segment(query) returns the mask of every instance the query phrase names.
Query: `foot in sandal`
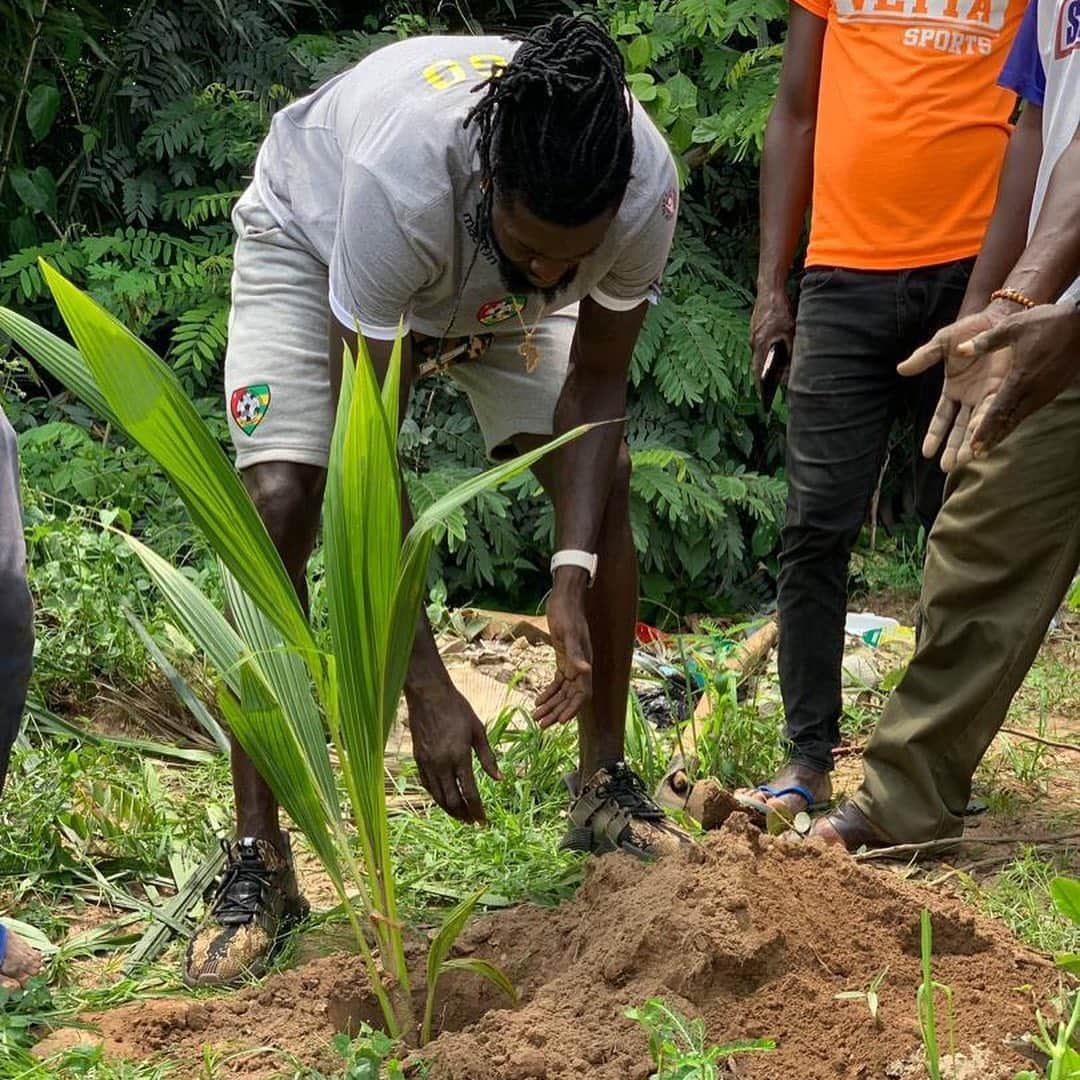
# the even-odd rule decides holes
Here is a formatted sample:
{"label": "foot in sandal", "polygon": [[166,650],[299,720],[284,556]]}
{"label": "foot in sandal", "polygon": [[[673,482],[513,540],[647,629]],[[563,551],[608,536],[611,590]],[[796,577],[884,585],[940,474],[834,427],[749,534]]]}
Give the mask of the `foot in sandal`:
{"label": "foot in sandal", "polygon": [[754,789],[744,789],[736,792],[735,797],[742,808],[750,812],[754,818],[771,832],[781,832],[792,827],[796,816],[801,813],[814,813],[828,808],[832,797],[831,778],[829,772],[821,772],[799,762],[791,762],[782,769],[773,780]]}

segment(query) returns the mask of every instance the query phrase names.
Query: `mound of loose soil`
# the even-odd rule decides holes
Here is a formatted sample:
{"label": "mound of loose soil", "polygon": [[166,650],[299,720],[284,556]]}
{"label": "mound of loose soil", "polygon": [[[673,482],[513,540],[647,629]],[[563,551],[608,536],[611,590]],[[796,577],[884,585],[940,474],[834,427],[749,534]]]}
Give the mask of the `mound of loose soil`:
{"label": "mound of loose soil", "polygon": [[[981,1080],[1004,1080],[1024,1064],[1004,1043],[1031,1028],[1034,1002],[1044,1000],[1056,981],[1051,964],[957,901],[942,899],[816,846],[791,846],[754,832],[738,814],[699,848],[649,867],[616,855],[595,861],[577,897],[556,911],[524,907],[475,920],[459,942],[460,951],[495,960],[521,989],[522,1004],[510,1010],[491,988],[463,974],[448,978],[439,1011],[444,1032],[423,1055],[434,1063],[433,1080],[645,1080],[650,1071],[645,1035],[622,1012],[657,995],[688,1015],[702,1017],[713,1042],[762,1036],[777,1039],[776,1052],[738,1056],[735,1075],[754,1080],[789,1074],[808,1080],[866,1080],[904,1076],[921,1043],[914,1010],[919,974],[919,914],[929,905],[935,932],[934,977],[953,988],[957,1046],[969,1059],[979,1059]],[[333,1032],[379,1016],[356,959],[337,956],[316,960],[233,995],[198,1002],[170,999],[139,1002],[93,1018],[109,1053],[139,1058],[163,1051],[195,1062],[205,1044],[231,1051],[272,1045],[308,1064],[325,1069],[334,1063],[327,1047]],[[864,988],[887,965],[877,1026],[863,1001],[837,1001],[836,993]],[[270,1077],[285,1061],[258,1055],[234,1058],[221,1075]],[[59,1032],[40,1045],[43,1052],[76,1039]]]}

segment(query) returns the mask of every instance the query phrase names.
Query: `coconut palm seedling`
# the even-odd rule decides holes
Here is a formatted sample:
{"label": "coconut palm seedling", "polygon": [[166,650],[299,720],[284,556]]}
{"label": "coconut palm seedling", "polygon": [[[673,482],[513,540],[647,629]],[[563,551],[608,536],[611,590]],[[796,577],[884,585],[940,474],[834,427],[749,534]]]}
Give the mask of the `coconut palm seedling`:
{"label": "coconut palm seedling", "polygon": [[[419,515],[407,535],[402,537],[396,443],[401,360],[400,340],[381,391],[364,348],[355,366],[346,358],[328,469],[324,513],[324,540],[330,649],[317,643],[277,551],[233,467],[168,367],[120,323],[44,262],[44,275],[78,350],[13,311],[0,308],[0,326],[48,371],[146,450],[167,474],[221,565],[232,619],[228,621],[185,574],[132,536],[123,534],[185,630],[218,673],[220,712],[294,822],[303,830],[342,900],[390,1036],[412,1040],[417,1034],[397,903],[384,788],[384,750],[400,699],[437,527],[455,510],[588,429],[582,427],[467,481]],[[453,910],[431,947],[422,1039],[432,1032],[435,985],[444,967],[466,968],[514,993],[504,975],[480,961],[447,959],[454,939],[477,901],[478,893]],[[338,759],[351,814],[348,822],[331,767],[327,735]]]}
{"label": "coconut palm seedling", "polygon": [[952,1008],[953,996],[951,987],[934,981],[932,969],[932,924],[929,909],[922,909],[920,924],[920,955],[922,978],[916,996],[919,1025],[922,1034],[926,1058],[926,1065],[930,1080],[942,1080],[943,1076],[935,996],[938,992],[944,995],[950,1046],[949,1057],[955,1061],[955,1031]]}

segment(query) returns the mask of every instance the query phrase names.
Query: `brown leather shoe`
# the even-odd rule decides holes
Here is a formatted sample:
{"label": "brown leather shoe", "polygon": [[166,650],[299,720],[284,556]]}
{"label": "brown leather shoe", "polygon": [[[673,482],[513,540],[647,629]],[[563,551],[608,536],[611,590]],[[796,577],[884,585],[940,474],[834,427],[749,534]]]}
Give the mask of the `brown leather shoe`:
{"label": "brown leather shoe", "polygon": [[869,850],[893,845],[894,841],[873,823],[851,799],[844,801],[835,809],[815,822],[807,838],[817,838],[832,846],[842,847],[849,853],[853,854],[864,849]]}

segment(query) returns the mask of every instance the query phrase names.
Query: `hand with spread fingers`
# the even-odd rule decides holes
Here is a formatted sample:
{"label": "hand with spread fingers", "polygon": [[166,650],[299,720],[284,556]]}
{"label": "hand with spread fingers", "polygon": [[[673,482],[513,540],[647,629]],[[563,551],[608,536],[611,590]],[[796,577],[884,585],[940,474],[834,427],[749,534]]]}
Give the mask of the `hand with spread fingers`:
{"label": "hand with spread fingers", "polygon": [[973,430],[971,445],[975,457],[989,452],[1025,419],[1054,399],[1080,376],[1080,309],[1070,303],[1044,305],[1012,315],[957,347],[957,353],[976,362],[1006,350],[1011,354],[1011,364],[997,389],[986,397],[969,424]]}
{"label": "hand with spread fingers", "polygon": [[941,467],[947,472],[971,458],[973,432],[985,412],[987,400],[993,397],[1009,372],[1012,354],[1010,345],[975,355],[961,348],[980,335],[990,332],[1014,313],[1015,307],[1007,302],[993,302],[981,312],[963,318],[939,331],[927,344],[898,366],[899,372],[906,376],[918,375],[939,363],[946,365],[942,394],[924,440],[922,451],[925,457],[933,458],[943,446]]}
{"label": "hand with spread fingers", "polygon": [[592,645],[585,613],[584,595],[575,590],[562,589],[558,581],[548,601],[548,621],[552,644],[556,653],[557,672],[553,682],[537,698],[534,717],[542,729],[574,719],[592,697]]}

